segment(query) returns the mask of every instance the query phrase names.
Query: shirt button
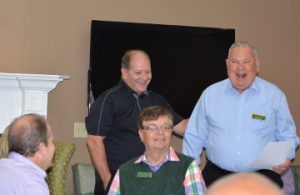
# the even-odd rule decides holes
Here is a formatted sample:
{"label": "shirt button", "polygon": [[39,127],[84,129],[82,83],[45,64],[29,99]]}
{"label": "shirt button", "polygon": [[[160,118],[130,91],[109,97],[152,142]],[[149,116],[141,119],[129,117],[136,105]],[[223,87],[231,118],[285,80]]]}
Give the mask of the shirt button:
{"label": "shirt button", "polygon": [[240,137],[238,136],[235,138],[238,140],[240,140]]}
{"label": "shirt button", "polygon": [[237,155],[240,155],[240,152],[237,152]]}

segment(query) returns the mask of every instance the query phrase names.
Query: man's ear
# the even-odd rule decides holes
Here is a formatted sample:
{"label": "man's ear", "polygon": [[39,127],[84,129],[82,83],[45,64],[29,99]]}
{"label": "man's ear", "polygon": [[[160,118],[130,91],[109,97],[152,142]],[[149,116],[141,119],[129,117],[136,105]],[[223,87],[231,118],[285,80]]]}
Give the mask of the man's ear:
{"label": "man's ear", "polygon": [[260,66],[261,62],[259,59],[256,59],[255,63],[256,61],[256,70],[257,74],[258,74],[260,70]]}
{"label": "man's ear", "polygon": [[140,130],[138,130],[139,136],[142,142],[144,142],[144,139],[142,130],[138,129]]}
{"label": "man's ear", "polygon": [[127,75],[127,70],[125,68],[121,67],[121,75],[123,79],[126,79]]}
{"label": "man's ear", "polygon": [[37,153],[42,156],[47,156],[48,155],[47,152],[47,148],[45,144],[46,143],[39,143],[37,149]]}
{"label": "man's ear", "polygon": [[227,71],[228,71],[230,63],[230,60],[228,58],[224,61],[226,62],[226,67]]}

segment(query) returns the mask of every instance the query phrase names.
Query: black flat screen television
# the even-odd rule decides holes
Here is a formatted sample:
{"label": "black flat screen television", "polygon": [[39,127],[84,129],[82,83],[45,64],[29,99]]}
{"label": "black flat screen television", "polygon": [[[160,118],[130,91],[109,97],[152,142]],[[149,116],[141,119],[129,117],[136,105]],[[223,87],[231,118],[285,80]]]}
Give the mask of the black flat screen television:
{"label": "black flat screen television", "polygon": [[88,84],[89,101],[89,106],[95,98],[107,89],[118,83],[120,76],[121,58],[125,51],[129,49],[141,49],[146,51],[149,55],[151,59],[152,71],[152,80],[148,88],[165,96],[175,111],[184,117],[189,117],[194,107],[202,92],[208,85],[226,78],[226,65],[225,61],[229,47],[235,40],[235,33],[234,29],[229,29],[198,27],[194,27],[171,25],[115,22],[92,20],[91,25],[90,52],[90,64]]}

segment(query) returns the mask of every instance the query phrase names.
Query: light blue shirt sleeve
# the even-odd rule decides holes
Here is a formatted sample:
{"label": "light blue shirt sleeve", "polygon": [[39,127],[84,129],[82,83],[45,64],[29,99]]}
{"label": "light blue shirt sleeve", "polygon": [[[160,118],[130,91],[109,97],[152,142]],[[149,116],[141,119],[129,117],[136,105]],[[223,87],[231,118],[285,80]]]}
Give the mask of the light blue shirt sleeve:
{"label": "light blue shirt sleeve", "polygon": [[278,110],[276,121],[276,125],[278,130],[276,135],[276,139],[280,141],[290,140],[294,140],[295,142],[295,144],[289,155],[289,159],[294,159],[295,157],[295,152],[300,143],[300,139],[299,138],[296,134],[296,127],[289,109],[286,97],[283,93],[279,101]]}
{"label": "light blue shirt sleeve", "polygon": [[184,135],[183,142],[183,153],[189,156],[194,158],[197,163],[200,164],[201,160],[200,156],[203,150],[205,144],[205,140],[207,135],[207,132],[204,107],[204,103],[203,99],[205,98],[200,98],[197,103],[194,109],[190,118]]}

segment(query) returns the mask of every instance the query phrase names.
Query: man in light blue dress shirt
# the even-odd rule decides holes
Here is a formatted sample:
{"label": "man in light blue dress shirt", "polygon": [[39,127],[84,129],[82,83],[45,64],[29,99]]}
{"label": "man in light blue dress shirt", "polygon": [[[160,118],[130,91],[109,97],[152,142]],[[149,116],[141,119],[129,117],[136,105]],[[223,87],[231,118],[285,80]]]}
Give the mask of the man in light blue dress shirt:
{"label": "man in light blue dress shirt", "polygon": [[[207,163],[203,171],[204,180],[207,186],[219,178],[228,174],[235,172],[256,171],[266,176],[282,187],[282,181],[280,175],[286,171],[291,165],[291,161],[295,156],[295,152],[296,148],[300,142],[299,138],[296,134],[296,128],[288,106],[286,98],[283,92],[273,84],[264,80],[257,76],[260,66],[260,62],[255,48],[247,42],[238,42],[233,44],[229,50],[228,57],[226,60],[228,78],[212,85],[207,88],[202,94],[194,109],[185,132],[183,144],[183,153],[192,157],[201,164],[200,155],[205,147],[206,152]],[[275,141],[285,141],[292,139],[295,143],[291,152],[287,160],[269,170],[254,170],[248,167],[258,156],[268,142]]]}

